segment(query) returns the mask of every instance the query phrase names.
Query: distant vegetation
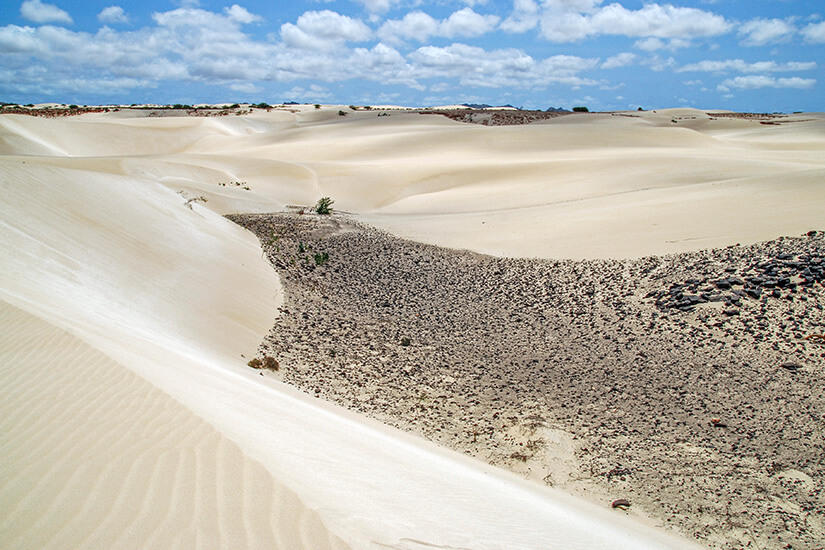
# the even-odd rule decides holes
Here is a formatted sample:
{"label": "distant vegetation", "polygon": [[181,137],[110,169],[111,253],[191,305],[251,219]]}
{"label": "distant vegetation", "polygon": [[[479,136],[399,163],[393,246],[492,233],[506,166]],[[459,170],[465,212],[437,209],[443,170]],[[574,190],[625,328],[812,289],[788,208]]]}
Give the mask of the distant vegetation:
{"label": "distant vegetation", "polygon": [[588,107],[584,106],[576,106],[571,110],[574,112],[585,113],[589,112],[589,111]]}

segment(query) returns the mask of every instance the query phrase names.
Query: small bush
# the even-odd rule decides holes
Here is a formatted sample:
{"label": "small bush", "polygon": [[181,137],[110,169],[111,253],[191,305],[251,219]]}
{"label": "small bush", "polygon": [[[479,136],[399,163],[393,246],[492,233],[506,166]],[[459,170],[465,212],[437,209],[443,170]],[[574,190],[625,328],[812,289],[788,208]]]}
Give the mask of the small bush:
{"label": "small bush", "polygon": [[316,213],[323,215],[330,215],[332,210],[331,206],[334,202],[330,197],[324,197],[319,199],[315,206]]}
{"label": "small bush", "polygon": [[263,362],[263,368],[274,371],[279,371],[279,364],[277,360],[270,356],[265,356]]}
{"label": "small bush", "polygon": [[589,112],[589,109],[585,106],[577,106],[572,108],[573,112],[585,113]]}
{"label": "small bush", "polygon": [[258,369],[262,368],[263,364],[261,360],[257,358],[254,358],[247,363],[249,367],[256,369]]}
{"label": "small bush", "polygon": [[319,104],[314,104],[314,108],[316,109],[320,109],[321,107],[321,105]]}
{"label": "small bush", "polygon": [[329,261],[329,252],[322,252],[320,253],[315,253],[314,256],[315,266],[321,266]]}
{"label": "small bush", "polygon": [[341,110],[339,110],[338,113],[339,116],[347,116],[347,113],[345,111]]}

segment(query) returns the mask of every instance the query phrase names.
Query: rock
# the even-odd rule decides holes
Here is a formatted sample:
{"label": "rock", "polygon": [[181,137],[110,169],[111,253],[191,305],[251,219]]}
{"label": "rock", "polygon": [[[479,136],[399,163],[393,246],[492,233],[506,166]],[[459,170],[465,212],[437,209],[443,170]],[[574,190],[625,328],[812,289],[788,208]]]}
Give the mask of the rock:
{"label": "rock", "polygon": [[785,362],[781,364],[780,363],[780,367],[790,371],[794,372],[802,368],[802,365],[799,364],[794,362]]}
{"label": "rock", "polygon": [[629,508],[631,505],[630,501],[626,499],[617,499],[612,502],[611,507],[615,509],[615,508],[624,509]]}
{"label": "rock", "polygon": [[411,340],[410,338],[405,336],[401,338],[400,343],[401,346],[407,347],[411,345]]}

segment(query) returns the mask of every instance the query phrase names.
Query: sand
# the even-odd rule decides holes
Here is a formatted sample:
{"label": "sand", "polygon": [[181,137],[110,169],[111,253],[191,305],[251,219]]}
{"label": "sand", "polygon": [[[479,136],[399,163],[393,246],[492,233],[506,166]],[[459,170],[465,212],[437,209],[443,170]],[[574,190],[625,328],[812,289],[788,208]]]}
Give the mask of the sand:
{"label": "sand", "polygon": [[[246,367],[284,306],[283,288],[254,236],[221,216],[234,213],[279,211],[292,204],[309,205],[326,195],[359,220],[418,241],[502,256],[558,258],[637,257],[797,235],[822,226],[823,116],[805,115],[761,122],[685,110],[627,115],[571,115],[528,126],[486,127],[408,112],[357,111],[340,117],[338,107],[291,106],[242,116],[164,118],[133,110],[48,119],[19,115],[0,115],[0,263],[5,273],[0,290],[4,321],[17,328],[8,333],[3,356],[3,394],[11,396],[28,387],[27,402],[50,404],[57,394],[77,416],[42,424],[34,412],[13,416],[3,428],[21,436],[3,439],[3,457],[52,456],[37,467],[17,461],[2,471],[3,502],[14,502],[15,520],[1,526],[18,547],[164,540],[164,545],[251,546],[393,548],[682,547],[688,542],[638,505],[626,513],[594,498],[589,503],[490,466],[477,458],[466,458],[296,390]],[[132,416],[118,413],[118,402],[103,398],[86,407],[86,393],[103,393],[99,378],[140,402]],[[171,497],[157,486],[161,478],[177,489],[168,515],[190,526],[181,539],[168,539],[168,522],[152,506]],[[161,444],[148,435],[110,440],[108,434],[133,433],[141,425],[167,425],[173,417],[193,431],[170,431]],[[107,469],[82,468],[91,457],[71,450],[99,447],[101,465],[110,455],[124,461]],[[92,368],[75,393],[60,392],[67,382],[60,371]],[[67,512],[68,487],[101,489],[80,491],[83,518]],[[257,509],[242,520],[226,511],[234,498]],[[38,331],[53,347],[34,351],[27,334]],[[28,360],[46,363],[44,368],[17,375]],[[201,456],[204,469],[190,469],[186,463]],[[3,410],[26,408],[4,397]],[[127,517],[133,532],[112,526]],[[181,449],[173,465],[166,446]],[[52,512],[59,521],[40,531]],[[63,432],[74,446],[60,445]]]}

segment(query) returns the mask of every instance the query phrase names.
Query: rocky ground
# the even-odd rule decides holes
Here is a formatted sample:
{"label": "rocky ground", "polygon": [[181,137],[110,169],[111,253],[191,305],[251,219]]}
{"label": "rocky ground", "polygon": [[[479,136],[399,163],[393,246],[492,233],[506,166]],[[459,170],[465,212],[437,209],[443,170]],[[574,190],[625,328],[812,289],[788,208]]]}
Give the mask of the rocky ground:
{"label": "rocky ground", "polygon": [[487,110],[465,109],[437,109],[435,110],[422,110],[418,112],[423,115],[428,115],[432,114],[439,115],[461,122],[492,126],[521,125],[554,118],[571,113],[567,111],[545,111],[523,110],[501,110],[491,109]]}
{"label": "rocky ground", "polygon": [[714,548],[825,548],[825,325],[823,276],[825,245],[822,232],[758,244],[636,260],[549,261],[496,258],[402,240],[338,216],[284,214],[230,216],[258,235],[269,258],[282,277],[287,299],[283,311],[257,353],[279,361],[278,377],[308,392],[543,483],[604,503],[626,498],[631,507],[623,511],[671,528]]}

